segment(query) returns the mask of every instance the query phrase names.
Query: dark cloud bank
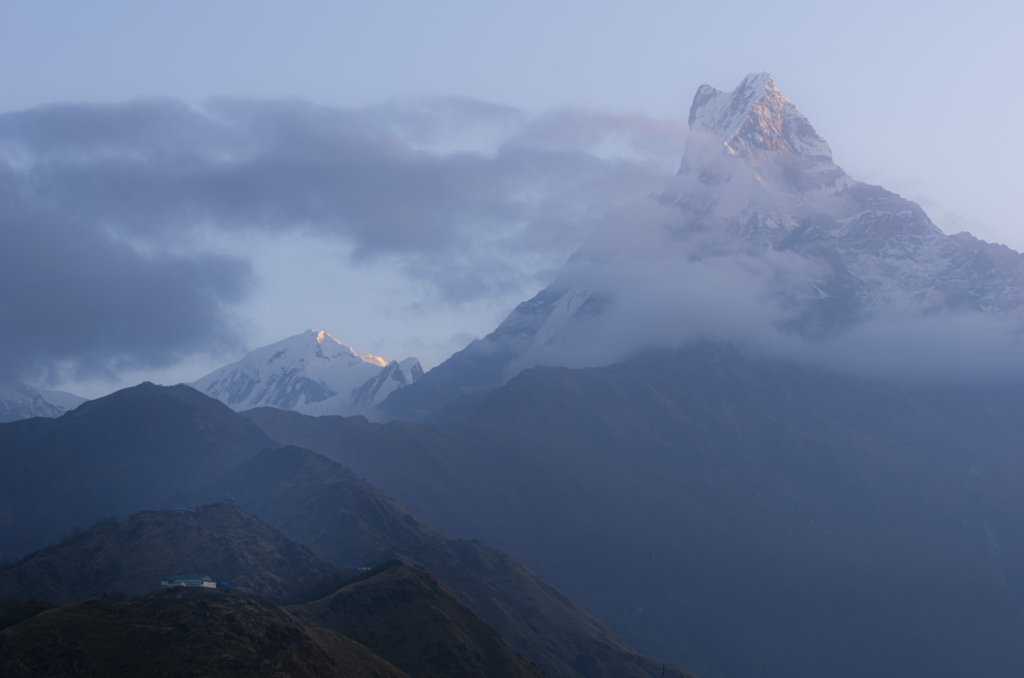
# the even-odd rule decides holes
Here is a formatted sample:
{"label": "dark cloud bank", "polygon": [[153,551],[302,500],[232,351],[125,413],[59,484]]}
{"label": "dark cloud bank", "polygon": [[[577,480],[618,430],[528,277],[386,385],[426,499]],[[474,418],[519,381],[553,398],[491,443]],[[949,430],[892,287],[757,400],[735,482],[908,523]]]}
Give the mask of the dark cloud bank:
{"label": "dark cloud bank", "polygon": [[301,102],[217,100],[198,110],[173,101],[151,100],[113,105],[57,104],[0,116],[0,279],[3,285],[0,378],[95,377],[121,370],[167,366],[188,355],[238,345],[240,324],[232,311],[258,282],[244,258],[203,249],[204,235],[300,233],[343,240],[353,247],[353,259],[391,258],[405,274],[425,283],[438,303],[458,303],[519,286],[540,267],[553,267],[584,238],[591,222],[610,207],[659,188],[682,145],[682,128],[640,117],[616,117],[571,110],[531,116],[510,108],[466,100],[415,101],[355,110],[320,107]]}

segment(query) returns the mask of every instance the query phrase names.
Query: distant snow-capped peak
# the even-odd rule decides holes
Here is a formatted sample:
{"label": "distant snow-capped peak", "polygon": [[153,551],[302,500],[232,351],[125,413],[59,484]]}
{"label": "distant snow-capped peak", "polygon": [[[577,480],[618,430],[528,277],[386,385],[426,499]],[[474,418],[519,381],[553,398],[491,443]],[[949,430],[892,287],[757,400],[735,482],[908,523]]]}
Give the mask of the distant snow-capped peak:
{"label": "distant snow-capped peak", "polygon": [[57,417],[87,401],[87,399],[70,393],[36,388],[20,382],[0,384],[0,423],[36,417]]}
{"label": "distant snow-capped peak", "polygon": [[423,373],[416,358],[409,358],[401,362],[388,360],[368,353],[358,354],[350,347],[324,331],[308,330],[303,333],[252,351],[239,361],[220,368],[191,384],[195,388],[223,402],[237,411],[263,406],[269,406],[316,415],[334,414],[349,415],[371,408],[392,391],[412,383]]}

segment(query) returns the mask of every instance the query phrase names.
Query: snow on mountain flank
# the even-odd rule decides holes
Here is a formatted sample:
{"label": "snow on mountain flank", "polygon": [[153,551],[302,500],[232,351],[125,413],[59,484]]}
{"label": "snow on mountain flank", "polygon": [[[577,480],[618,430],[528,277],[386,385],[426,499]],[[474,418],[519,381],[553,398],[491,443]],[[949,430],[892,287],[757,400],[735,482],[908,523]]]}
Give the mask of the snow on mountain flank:
{"label": "snow on mountain flank", "polygon": [[689,113],[690,133],[678,174],[655,200],[657,205],[637,210],[634,221],[624,220],[599,230],[572,258],[557,281],[537,298],[547,298],[544,322],[531,321],[530,352],[557,342],[572,324],[594,325],[597,307],[610,308],[628,292],[621,275],[642,260],[646,270],[663,263],[670,276],[661,283],[685,281],[688,269],[740,262],[756,275],[765,300],[779,310],[776,326],[809,338],[826,338],[873,319],[954,311],[1008,312],[1024,306],[1019,279],[995,261],[1020,263],[992,249],[972,248],[963,237],[947,237],[916,204],[878,187],[857,182],[833,162],[830,146],[788,99],[782,96],[768,73],[749,74],[731,93],[704,84],[698,89]]}
{"label": "snow on mountain flank", "polygon": [[262,406],[270,406],[315,415],[346,415],[358,413],[372,407],[393,391],[414,382],[423,372],[416,358],[408,358],[400,363],[369,354],[356,354],[354,350],[323,331],[309,330],[303,333],[252,351],[239,361],[223,367],[190,384],[195,388],[239,411]]}
{"label": "snow on mountain flank", "polygon": [[35,417],[57,417],[68,411],[76,408],[88,399],[66,392],[40,389],[21,383],[0,384],[0,422],[6,422]]}
{"label": "snow on mountain flank", "polygon": [[936,319],[970,317],[974,323],[1024,326],[1024,257],[1004,246],[985,243],[965,234],[946,236],[918,205],[880,187],[857,182],[834,163],[830,146],[795,105],[781,94],[768,73],[754,73],[728,93],[706,84],[697,89],[688,116],[690,130],[679,170],[661,193],[609,214],[561,270],[551,285],[518,307],[490,335],[467,346],[411,389],[383,406],[394,416],[413,417],[467,391],[496,386],[531,365],[595,366],[615,362],[651,345],[676,345],[694,336],[818,351],[864,327],[936,324]]}

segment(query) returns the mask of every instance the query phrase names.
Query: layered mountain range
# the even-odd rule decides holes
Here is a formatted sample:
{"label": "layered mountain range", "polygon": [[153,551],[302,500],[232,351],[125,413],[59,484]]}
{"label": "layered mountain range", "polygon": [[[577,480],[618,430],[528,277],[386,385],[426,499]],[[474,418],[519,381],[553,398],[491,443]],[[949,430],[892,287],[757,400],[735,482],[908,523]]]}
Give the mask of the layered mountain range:
{"label": "layered mountain range", "polygon": [[[471,678],[484,675],[511,678],[542,678],[542,670],[513,651],[495,630],[475,615],[450,589],[423,568],[406,566],[395,560],[356,572],[341,570],[235,505],[222,503],[187,509],[140,512],[120,522],[112,518],[25,558],[14,567],[0,568],[0,674],[7,676],[126,675],[209,675],[380,676],[436,678]],[[159,581],[171,571],[200,571],[220,583],[217,590],[161,589]]]}
{"label": "layered mountain range", "polygon": [[[696,91],[688,118],[690,130],[679,171],[662,192],[609,214],[545,289],[518,306],[491,334],[474,342],[425,375],[416,358],[395,361],[357,352],[325,332],[311,330],[257,350],[191,384],[238,411],[266,405],[313,415],[363,414],[375,419],[448,420],[523,369],[535,365],[581,367],[613,364],[654,346],[675,347],[696,336],[763,346],[790,345],[789,354],[804,352],[801,341],[817,350],[857,328],[953,316],[997,318],[1008,332],[1020,335],[1024,284],[1024,255],[965,233],[946,236],[918,205],[882,188],[857,181],[834,163],[830,146],[765,73],[747,75],[731,93],[704,84]],[[45,393],[0,391],[0,419],[58,415],[65,410]]]}
{"label": "layered mountain range", "polygon": [[1019,674],[1024,582],[1024,469],[1019,448],[1024,435],[1024,396],[1019,382],[901,386],[778,361],[748,359],[726,343],[698,342],[676,351],[648,351],[629,361],[599,368],[530,367],[463,412],[462,421],[437,426],[399,422],[375,425],[359,417],[309,417],[268,407],[243,413],[271,438],[318,451],[370,481],[448,535],[482,540],[510,554],[584,606],[636,649],[708,676],[1007,676]]}
{"label": "layered mountain range", "polygon": [[918,205],[882,188],[858,182],[833,162],[830,146],[765,73],[749,75],[730,93],[702,84],[689,111],[689,135],[679,172],[661,193],[608,216],[545,290],[518,306],[496,330],[431,371],[416,387],[392,394],[381,406],[389,417],[419,421],[457,399],[499,385],[525,368],[536,364],[582,367],[615,363],[652,346],[676,346],[695,336],[765,345],[804,342],[820,347],[847,332],[874,323],[904,323],[947,315],[991,317],[1019,325],[1024,293],[1024,257],[1008,248],[979,241],[968,233],[946,236]]}
{"label": "layered mountain range", "polygon": [[334,414],[347,415],[362,412],[378,404],[390,393],[416,381],[424,373],[416,358],[389,361],[370,354],[356,354],[354,350],[323,331],[309,330],[303,333],[252,351],[239,361],[220,368],[191,384],[195,388],[239,411],[261,406],[270,406],[315,415]]}
{"label": "layered mountain range", "polygon": [[[0,425],[0,622],[8,596],[39,599],[58,604],[74,603],[104,591],[143,594],[171,572],[202,572],[281,603],[335,594],[339,585],[333,574],[397,559],[426,568],[433,574],[410,573],[393,587],[361,587],[364,594],[333,596],[330,603],[305,610],[315,623],[355,637],[372,650],[401,667],[411,646],[434,667],[451,651],[466,670],[409,671],[423,676],[539,675],[508,648],[537,664],[548,678],[581,678],[598,675],[654,678],[666,665],[632,650],[589,613],[508,556],[479,542],[449,539],[348,469],[306,449],[283,447],[229,407],[185,385],[162,387],[147,383],[91,401],[60,418],[37,418]],[[100,647],[76,647],[86,628],[55,643],[51,634],[69,618],[82,620],[101,603],[62,609],[20,628],[26,636],[0,636],[0,675],[68,675],[64,663],[50,673],[38,669],[49,656],[34,654],[38,642],[66,661],[118,656],[119,635]],[[139,611],[144,628],[167,630],[147,601],[107,611],[95,623],[109,624]],[[311,417],[274,408],[257,408],[314,420],[367,421],[361,417]],[[158,509],[194,505],[196,512]],[[449,621],[461,629],[449,634],[443,627]],[[91,675],[126,674],[111,668]],[[139,642],[155,640],[147,630]],[[140,669],[126,675],[155,675]],[[467,643],[467,633],[481,644]]]}
{"label": "layered mountain range", "polygon": [[[166,388],[145,384],[86,403],[67,415],[0,425],[0,555],[22,559],[0,566],[0,599],[7,593],[73,605],[36,614],[39,604],[11,605],[18,622],[0,634],[0,673],[67,675],[108,646],[116,658],[145,647],[169,663],[191,661],[190,639],[231,632],[231,653],[277,663],[286,674],[299,658],[346,666],[345,653],[363,647],[371,675],[512,675],[581,678],[679,675],[653,655],[710,677],[1019,676],[1024,603],[1024,392],[1015,373],[925,383],[875,378],[748,348],[754,343],[826,348],[879,324],[992,319],[1011,332],[1020,320],[1024,256],[964,233],[947,237],[912,201],[849,177],[833,161],[830,147],[765,74],[754,74],[729,93],[702,85],[691,106],[689,139],[679,172],[661,193],[609,215],[545,290],[515,309],[496,330],[424,375],[413,359],[399,363],[357,353],[325,333],[312,331],[259,350],[193,384]],[[384,563],[366,577],[284,608],[251,598],[191,600],[151,594],[138,599],[77,601],[113,586],[140,593],[164,566],[182,568],[193,561],[281,602],[354,565]],[[59,628],[72,630],[89,652],[49,651]],[[130,643],[125,620],[164,620]],[[76,532],[94,519],[145,512]],[[155,509],[198,505],[196,514]],[[381,425],[356,415],[364,413],[393,419]],[[225,654],[194,654],[203,663]]]}

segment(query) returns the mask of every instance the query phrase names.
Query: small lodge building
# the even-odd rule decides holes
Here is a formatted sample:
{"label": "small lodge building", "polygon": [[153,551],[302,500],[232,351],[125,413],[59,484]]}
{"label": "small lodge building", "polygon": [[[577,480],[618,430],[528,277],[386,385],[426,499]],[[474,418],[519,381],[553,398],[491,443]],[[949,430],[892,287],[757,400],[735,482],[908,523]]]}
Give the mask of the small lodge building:
{"label": "small lodge building", "polygon": [[217,584],[208,575],[173,575],[165,578],[160,582],[162,587],[180,586],[189,587],[217,588]]}

